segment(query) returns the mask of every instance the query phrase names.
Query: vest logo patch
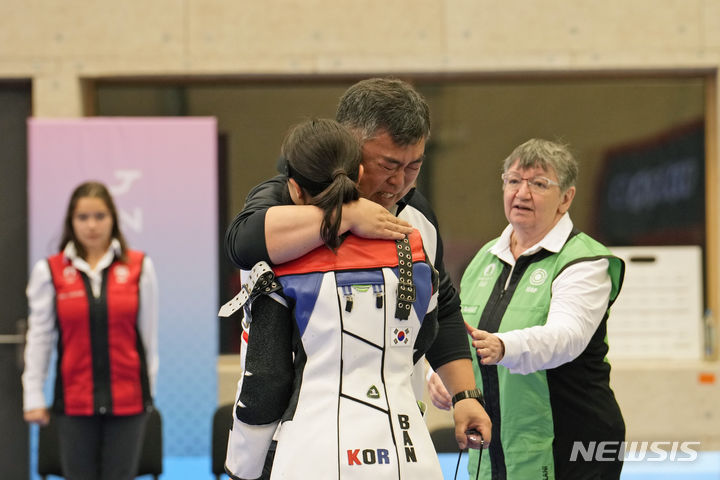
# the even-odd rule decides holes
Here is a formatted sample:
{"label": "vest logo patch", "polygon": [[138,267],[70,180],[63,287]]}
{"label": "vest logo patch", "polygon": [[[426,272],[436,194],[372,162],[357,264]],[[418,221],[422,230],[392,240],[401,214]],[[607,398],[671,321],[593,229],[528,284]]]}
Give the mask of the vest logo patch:
{"label": "vest logo patch", "polygon": [[368,390],[366,394],[368,398],[376,399],[380,399],[380,394],[378,388],[374,385],[372,385]]}
{"label": "vest logo patch", "polygon": [[529,283],[534,286],[539,286],[545,283],[547,279],[548,275],[547,271],[541,268],[538,268],[532,272],[529,279]]}
{"label": "vest logo patch", "polygon": [[75,281],[77,276],[77,270],[72,266],[66,266],[63,270],[63,277],[65,281],[69,283]]}
{"label": "vest logo patch", "polygon": [[411,328],[399,328],[395,327],[393,331],[393,337],[392,342],[393,346],[401,346],[408,345],[411,339]]}
{"label": "vest logo patch", "polygon": [[477,305],[461,305],[461,313],[466,314],[475,314],[479,311],[479,306]]}
{"label": "vest logo patch", "polygon": [[477,283],[479,287],[484,287],[488,285],[491,279],[495,273],[497,267],[495,263],[491,263],[484,268],[482,274]]}
{"label": "vest logo patch", "polygon": [[117,265],[114,270],[114,275],[117,283],[122,284],[127,283],[130,272],[128,267],[124,265]]}

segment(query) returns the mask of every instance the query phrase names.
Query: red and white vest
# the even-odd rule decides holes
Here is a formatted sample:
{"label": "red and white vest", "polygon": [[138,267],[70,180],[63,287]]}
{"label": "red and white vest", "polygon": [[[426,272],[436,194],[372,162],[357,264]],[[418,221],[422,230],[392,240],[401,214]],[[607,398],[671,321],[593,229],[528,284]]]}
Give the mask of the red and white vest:
{"label": "red and white vest", "polygon": [[88,416],[97,414],[130,415],[139,414],[152,404],[144,350],[137,325],[139,302],[139,282],[142,269],[144,253],[136,251],[127,251],[127,263],[116,260],[104,270],[100,295],[95,299],[87,275],[75,269],[70,260],[61,253],[47,259],[56,293],[56,311],[58,335],[58,355],[55,388],[54,409],[68,415]]}

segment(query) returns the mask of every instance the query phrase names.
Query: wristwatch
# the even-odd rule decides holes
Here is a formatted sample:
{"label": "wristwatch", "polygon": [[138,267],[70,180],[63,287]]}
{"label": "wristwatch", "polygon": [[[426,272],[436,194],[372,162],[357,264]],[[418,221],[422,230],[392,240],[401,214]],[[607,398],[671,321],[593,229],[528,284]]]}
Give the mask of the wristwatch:
{"label": "wristwatch", "polygon": [[485,404],[483,396],[481,390],[476,388],[476,389],[462,391],[458,393],[452,397],[452,405],[454,406],[459,401],[464,399],[473,398],[477,400],[484,408]]}

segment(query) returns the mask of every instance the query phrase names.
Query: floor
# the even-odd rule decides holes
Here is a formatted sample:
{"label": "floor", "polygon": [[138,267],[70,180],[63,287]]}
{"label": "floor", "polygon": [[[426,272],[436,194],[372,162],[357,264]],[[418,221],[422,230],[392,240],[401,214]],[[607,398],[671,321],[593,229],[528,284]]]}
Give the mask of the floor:
{"label": "floor", "polygon": [[[720,452],[701,452],[695,462],[653,462],[649,461],[637,462],[626,462],[623,468],[621,480],[720,480]],[[164,464],[165,473],[161,476],[161,480],[214,480],[210,472],[210,457],[171,457],[165,459]],[[441,454],[441,460],[445,480],[453,480],[457,458],[456,454]],[[458,478],[466,480],[468,476],[463,474],[466,470],[467,455],[463,455],[461,462]],[[138,477],[144,480],[149,480],[149,477]],[[223,475],[222,480],[229,478]]]}

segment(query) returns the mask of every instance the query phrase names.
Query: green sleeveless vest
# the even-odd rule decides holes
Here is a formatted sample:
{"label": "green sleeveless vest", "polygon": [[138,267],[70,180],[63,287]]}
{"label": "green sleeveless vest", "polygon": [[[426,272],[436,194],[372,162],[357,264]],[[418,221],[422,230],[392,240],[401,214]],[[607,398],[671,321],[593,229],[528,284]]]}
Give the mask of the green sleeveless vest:
{"label": "green sleeveless vest", "polygon": [[[543,250],[531,256],[519,258],[507,291],[503,291],[510,267],[488,251],[499,239],[489,242],[475,256],[462,277],[460,294],[464,319],[469,324],[477,328],[482,316],[485,327],[488,319],[497,326],[493,333],[545,325],[550,305],[552,282],[567,266],[580,262],[608,258],[612,286],[610,296],[610,305],[617,298],[622,282],[625,264],[601,244],[583,233],[572,235],[559,253],[553,253]],[[491,479],[491,467],[502,478],[511,480],[554,479],[553,442],[555,438],[555,427],[550,400],[551,394],[546,369],[525,375],[511,374],[507,368],[500,365],[482,368],[488,378],[484,379],[476,359],[473,363],[477,383],[482,389],[488,403],[487,411],[493,422],[493,436],[489,454],[483,456],[480,475],[484,479]],[[591,352],[604,352],[594,361],[602,365],[607,348],[607,337],[595,335],[585,352],[570,364]],[[477,468],[478,452],[472,449],[468,468],[473,479]],[[489,382],[498,392],[484,391]],[[582,369],[588,358],[584,358],[576,367]],[[499,425],[500,438],[495,438],[496,433],[496,421]],[[607,313],[601,325],[604,331]],[[605,345],[592,345],[594,341]]]}

